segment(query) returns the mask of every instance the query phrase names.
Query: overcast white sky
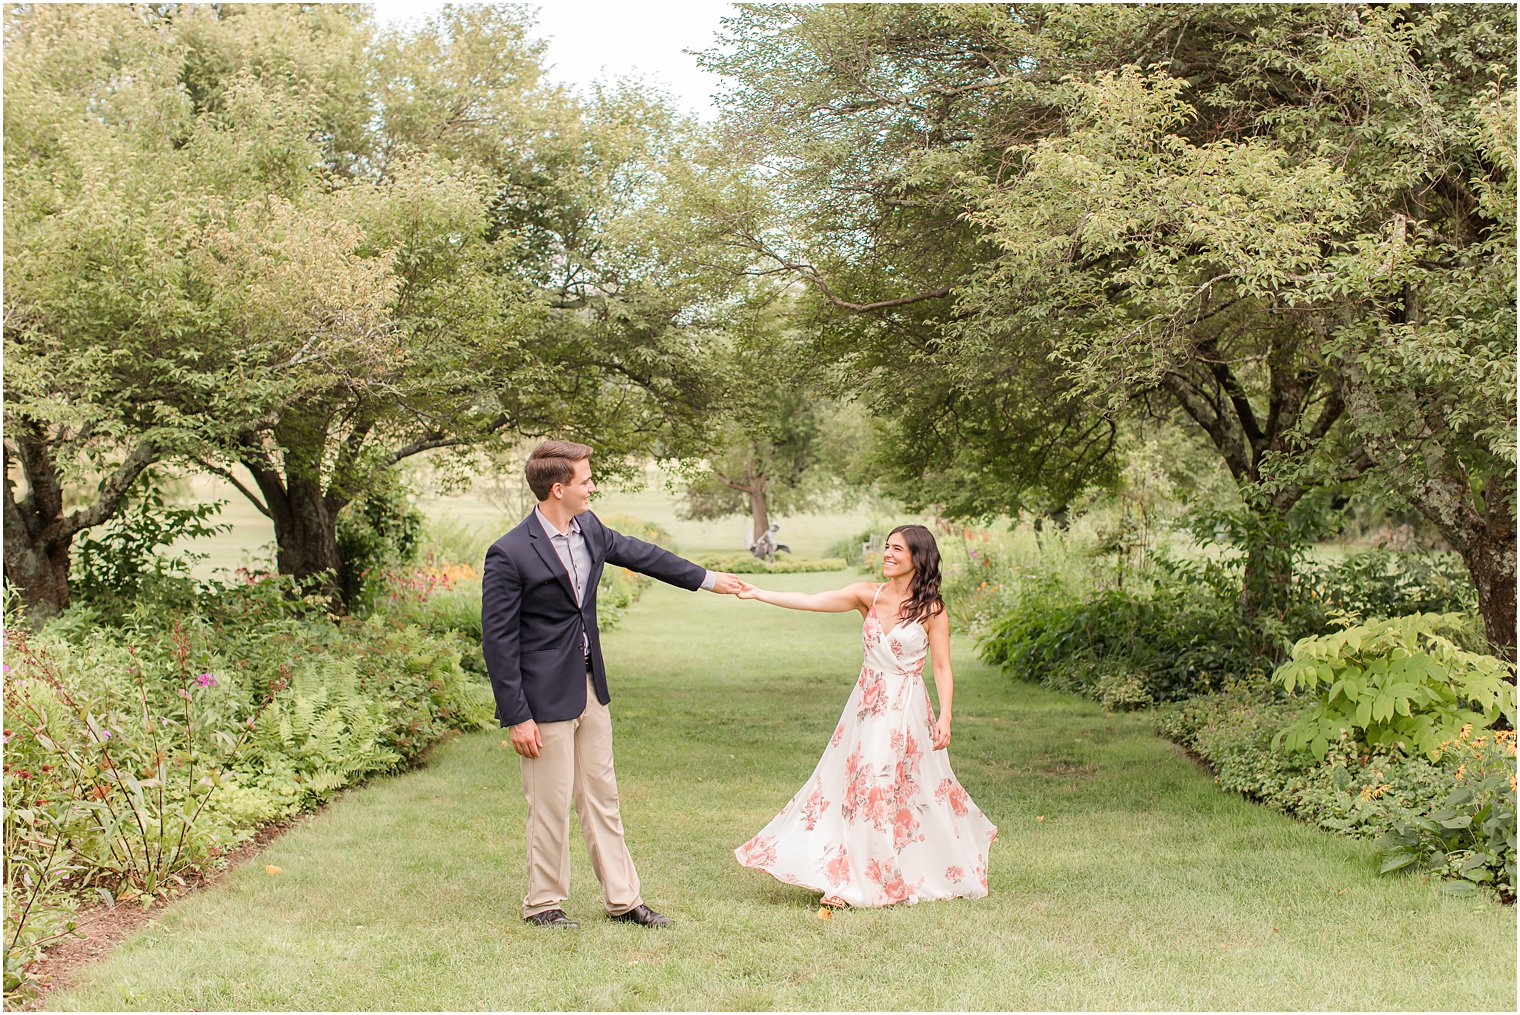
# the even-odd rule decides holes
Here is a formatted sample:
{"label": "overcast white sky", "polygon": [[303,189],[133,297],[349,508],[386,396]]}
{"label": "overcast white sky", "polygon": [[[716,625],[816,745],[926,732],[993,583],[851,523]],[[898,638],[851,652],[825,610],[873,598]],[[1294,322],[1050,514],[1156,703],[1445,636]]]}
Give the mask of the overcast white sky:
{"label": "overcast white sky", "polygon": [[[717,90],[720,79],[700,71],[694,58],[681,50],[709,48],[722,17],[734,11],[731,4],[706,0],[684,0],[680,2],[607,2],[603,0],[547,0],[539,5],[539,32],[548,42],[547,58],[552,78],[575,87],[631,73],[663,84],[687,110],[708,119],[712,113],[710,95]],[[441,0],[378,0],[373,5],[382,25],[423,17],[443,5]]]}

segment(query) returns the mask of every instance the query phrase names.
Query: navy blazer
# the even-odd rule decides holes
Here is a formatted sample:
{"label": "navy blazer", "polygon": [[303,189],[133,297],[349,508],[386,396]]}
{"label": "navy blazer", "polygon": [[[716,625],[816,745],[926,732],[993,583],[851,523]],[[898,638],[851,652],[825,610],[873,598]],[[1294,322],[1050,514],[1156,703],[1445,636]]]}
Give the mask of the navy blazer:
{"label": "navy blazer", "polygon": [[662,548],[609,529],[589,511],[576,517],[592,562],[581,605],[577,608],[570,577],[534,511],[490,547],[484,561],[482,614],[484,655],[496,705],[496,717],[503,728],[532,719],[539,723],[577,719],[586,707],[586,659],[582,648],[589,643],[590,670],[599,702],[608,704],[610,697],[599,641],[596,612],[597,590],[605,561],[693,591],[700,589],[707,570]]}

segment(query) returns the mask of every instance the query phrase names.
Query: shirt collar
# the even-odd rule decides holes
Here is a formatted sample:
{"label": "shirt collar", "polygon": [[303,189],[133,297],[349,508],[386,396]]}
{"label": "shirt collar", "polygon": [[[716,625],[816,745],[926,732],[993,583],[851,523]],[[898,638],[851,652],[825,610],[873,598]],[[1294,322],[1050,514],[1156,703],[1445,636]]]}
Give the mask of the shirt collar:
{"label": "shirt collar", "polygon": [[571,518],[566,534],[558,531],[537,506],[534,506],[534,513],[546,533],[551,539],[555,537],[564,537],[570,534],[580,534],[580,526],[577,518]]}

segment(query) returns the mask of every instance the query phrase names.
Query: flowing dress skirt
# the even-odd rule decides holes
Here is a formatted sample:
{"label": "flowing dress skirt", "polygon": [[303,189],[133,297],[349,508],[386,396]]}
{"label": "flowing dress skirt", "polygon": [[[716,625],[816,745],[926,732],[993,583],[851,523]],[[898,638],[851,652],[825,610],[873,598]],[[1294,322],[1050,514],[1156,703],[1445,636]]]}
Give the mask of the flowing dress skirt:
{"label": "flowing dress skirt", "polygon": [[741,865],[767,872],[783,882],[823,892],[828,903],[873,907],[956,897],[986,897],[988,853],[997,831],[956,779],[946,751],[932,751],[934,716],[922,675],[928,636],[916,621],[884,631],[873,608],[865,622],[866,661],[839,722],[810,778],[769,824],[734,853]]}

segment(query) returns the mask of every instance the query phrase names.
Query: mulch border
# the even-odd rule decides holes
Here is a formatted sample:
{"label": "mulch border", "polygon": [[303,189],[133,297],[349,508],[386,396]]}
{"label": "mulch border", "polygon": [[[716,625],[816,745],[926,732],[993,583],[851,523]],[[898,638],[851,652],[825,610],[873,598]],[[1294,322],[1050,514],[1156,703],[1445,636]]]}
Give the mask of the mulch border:
{"label": "mulch border", "polygon": [[80,968],[98,960],[123,939],[150,923],[190,894],[213,886],[226,877],[229,872],[252,859],[274,841],[322,812],[324,807],[260,827],[251,838],[226,854],[215,868],[198,872],[190,877],[186,886],[168,903],[145,908],[131,901],[111,906],[100,903],[86,903],[78,909],[76,933],[53,944],[29,968],[36,994],[20,1005],[5,1005],[6,1011],[37,1011],[44,1007],[51,992],[71,986]]}

